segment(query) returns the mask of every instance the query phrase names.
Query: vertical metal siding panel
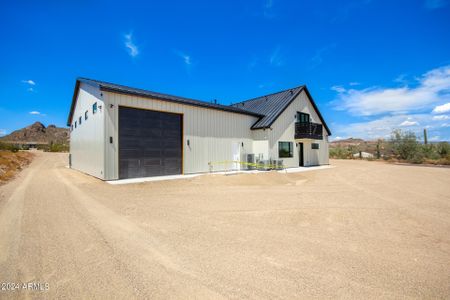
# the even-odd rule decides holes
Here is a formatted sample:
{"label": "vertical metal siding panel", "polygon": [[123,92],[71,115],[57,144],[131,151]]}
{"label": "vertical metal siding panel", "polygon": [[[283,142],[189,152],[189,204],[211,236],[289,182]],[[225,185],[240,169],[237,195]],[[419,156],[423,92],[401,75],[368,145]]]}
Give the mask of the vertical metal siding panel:
{"label": "vertical metal siding panel", "polygon": [[[214,161],[231,160],[232,154],[231,146],[233,142],[244,142],[244,147],[245,151],[251,146],[252,136],[250,129],[251,125],[256,121],[255,117],[203,108],[194,107],[170,102],[125,95],[117,95],[117,107],[121,105],[163,111],[179,113],[183,114],[184,137],[183,144],[184,152],[183,157],[185,173],[208,172],[208,161]],[[190,147],[187,146],[187,140],[190,140]],[[216,166],[215,170],[225,168]],[[118,157],[116,152],[115,157]]]}
{"label": "vertical metal siding panel", "polygon": [[[82,124],[77,126],[70,134],[70,140],[71,147],[70,152],[72,156],[72,168],[86,173],[102,179],[105,179],[105,150],[103,141],[105,128],[105,115],[103,110],[94,115],[92,113],[92,104],[96,102],[104,107],[103,102],[99,89],[85,84],[81,84],[76,105],[74,109],[73,124],[76,120],[79,124],[79,117],[82,116]],[[84,120],[85,111],[88,111],[88,120]]]}

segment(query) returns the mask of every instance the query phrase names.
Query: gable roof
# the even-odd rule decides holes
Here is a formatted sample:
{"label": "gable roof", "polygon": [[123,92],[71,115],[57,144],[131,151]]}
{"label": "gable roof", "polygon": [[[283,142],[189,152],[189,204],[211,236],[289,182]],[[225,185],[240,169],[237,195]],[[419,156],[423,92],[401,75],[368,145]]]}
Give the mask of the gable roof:
{"label": "gable roof", "polygon": [[281,114],[294,100],[302,91],[305,91],[328,134],[331,135],[331,132],[325,122],[308,90],[304,85],[267,95],[262,96],[234,104],[230,105],[223,105],[201,101],[183,97],[149,91],[111,83],[79,77],[76,81],[73,97],[67,123],[67,127],[71,125],[72,119],[79,91],[80,84],[83,83],[99,88],[100,90],[122,94],[139,96],[154,99],[182,104],[231,112],[249,115],[259,118],[250,129],[260,129],[269,128]]}
{"label": "gable roof", "polygon": [[265,115],[257,121],[250,129],[262,129],[269,128],[282,113],[296,98],[304,90],[322,123],[330,136],[331,132],[329,129],[315,103],[306,86],[300,86],[267,95],[262,96],[241,102],[232,105],[232,106],[249,111]]}
{"label": "gable roof", "polygon": [[236,113],[254,116],[259,118],[264,117],[260,113],[254,112],[238,108],[233,106],[223,105],[201,101],[183,97],[149,91],[106,82],[84,78],[77,78],[68,119],[67,126],[71,125],[72,120],[77,98],[78,96],[80,83],[84,83],[98,88],[102,91],[112,92],[129,95],[134,95],[138,96],[183,104],[219,110]]}

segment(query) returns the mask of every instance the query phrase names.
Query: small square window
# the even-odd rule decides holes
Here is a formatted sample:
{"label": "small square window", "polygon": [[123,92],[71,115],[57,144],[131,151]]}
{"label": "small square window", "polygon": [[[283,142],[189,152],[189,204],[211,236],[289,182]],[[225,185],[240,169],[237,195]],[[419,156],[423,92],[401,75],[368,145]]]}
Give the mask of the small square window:
{"label": "small square window", "polygon": [[311,146],[312,149],[319,149],[319,144],[317,143],[312,143]]}
{"label": "small square window", "polygon": [[82,117],[80,115],[79,120],[79,125],[83,124],[82,123]]}
{"label": "small square window", "polygon": [[88,118],[88,111],[86,111],[85,114],[85,120],[89,119]]}
{"label": "small square window", "polygon": [[279,142],[278,148],[279,152],[279,158],[288,158],[293,157],[293,143],[291,142]]}
{"label": "small square window", "polygon": [[94,115],[97,111],[97,102],[95,102],[92,107],[92,111]]}

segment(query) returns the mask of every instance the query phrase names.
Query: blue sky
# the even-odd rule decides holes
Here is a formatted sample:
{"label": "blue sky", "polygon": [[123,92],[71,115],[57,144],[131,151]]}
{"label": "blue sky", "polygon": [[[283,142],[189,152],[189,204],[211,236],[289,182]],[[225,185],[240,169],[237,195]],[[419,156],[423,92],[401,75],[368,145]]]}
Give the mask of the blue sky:
{"label": "blue sky", "polygon": [[79,0],[75,1],[3,1],[0,5],[0,32],[3,40],[0,52],[0,134],[5,134],[36,121],[65,127],[76,77],[86,77],[208,101],[216,99],[224,105],[303,84],[307,85],[333,133],[333,138],[360,137],[371,139],[388,136],[393,127],[420,132],[426,127],[432,140],[450,140],[450,4],[448,0],[389,1],[374,0],[342,1],[290,1],[272,0],[250,1],[130,1],[123,2]]}

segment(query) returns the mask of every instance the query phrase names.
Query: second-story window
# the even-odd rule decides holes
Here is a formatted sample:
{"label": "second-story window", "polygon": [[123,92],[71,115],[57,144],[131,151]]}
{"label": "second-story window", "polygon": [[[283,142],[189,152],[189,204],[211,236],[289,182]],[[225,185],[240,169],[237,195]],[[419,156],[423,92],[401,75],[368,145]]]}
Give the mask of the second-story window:
{"label": "second-story window", "polygon": [[310,121],[310,115],[305,113],[299,112],[297,112],[296,118],[296,122],[301,123],[309,123]]}
{"label": "second-story window", "polygon": [[95,102],[92,107],[92,111],[94,115],[97,111],[97,102]]}

